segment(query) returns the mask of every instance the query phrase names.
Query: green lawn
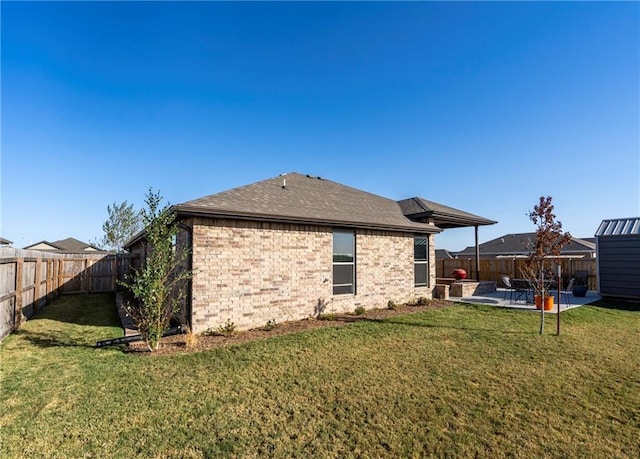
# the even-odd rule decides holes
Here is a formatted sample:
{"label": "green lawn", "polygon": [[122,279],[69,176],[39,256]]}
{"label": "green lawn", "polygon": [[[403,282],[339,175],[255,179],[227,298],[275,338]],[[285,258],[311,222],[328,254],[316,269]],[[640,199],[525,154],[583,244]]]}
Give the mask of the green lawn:
{"label": "green lawn", "polygon": [[0,457],[427,457],[640,457],[640,310],[622,310],[612,303],[582,307],[563,314],[563,334],[556,338],[554,316],[548,315],[547,335],[539,336],[537,314],[464,304],[377,322],[360,322],[337,328],[327,328],[188,355],[156,356],[123,353],[119,348],[93,349],[94,342],[121,334],[111,295],[63,296],[1,344]]}

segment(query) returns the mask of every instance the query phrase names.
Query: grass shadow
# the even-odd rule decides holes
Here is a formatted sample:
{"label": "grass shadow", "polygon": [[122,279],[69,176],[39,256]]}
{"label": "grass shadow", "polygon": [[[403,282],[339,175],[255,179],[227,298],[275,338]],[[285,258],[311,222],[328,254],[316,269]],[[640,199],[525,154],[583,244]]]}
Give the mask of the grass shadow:
{"label": "grass shadow", "polygon": [[121,324],[116,308],[114,294],[90,294],[66,295],[55,298],[50,304],[32,318],[25,322],[14,334],[24,342],[40,348],[68,347],[85,348],[93,348],[96,341],[102,339],[105,333],[104,328],[120,328]]}
{"label": "grass shadow", "polygon": [[62,335],[58,336],[51,334],[21,330],[14,333],[15,335],[20,337],[24,340],[33,345],[42,348],[66,347],[89,348],[94,348],[94,344],[89,344],[86,339],[78,338],[74,338]]}
{"label": "grass shadow", "polygon": [[48,320],[84,326],[97,326],[112,327],[121,325],[117,311],[115,300],[115,295],[112,293],[97,293],[93,294],[83,294],[65,295],[57,297],[48,305],[29,319],[29,322],[36,322],[40,320]]}
{"label": "grass shadow", "polygon": [[587,304],[590,306],[598,307],[598,308],[618,310],[636,312],[640,312],[640,302],[628,300],[629,301],[617,300],[613,300],[603,299]]}

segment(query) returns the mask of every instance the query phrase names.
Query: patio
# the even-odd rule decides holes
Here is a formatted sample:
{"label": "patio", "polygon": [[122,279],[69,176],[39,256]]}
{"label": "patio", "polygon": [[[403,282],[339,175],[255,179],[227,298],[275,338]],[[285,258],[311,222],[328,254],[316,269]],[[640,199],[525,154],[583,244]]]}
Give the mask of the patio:
{"label": "patio", "polygon": [[[448,297],[451,301],[477,304],[481,304],[497,306],[524,310],[537,311],[534,304],[530,303],[523,299],[509,301],[509,289],[498,288],[495,292],[487,293],[480,295],[461,297]],[[564,293],[562,296],[561,312],[599,300],[602,297],[595,291],[589,290],[585,297],[576,297],[571,294],[568,295],[569,303],[568,305]],[[555,297],[553,310],[544,312],[551,313],[558,313],[557,295],[557,291],[552,290],[551,292]]]}

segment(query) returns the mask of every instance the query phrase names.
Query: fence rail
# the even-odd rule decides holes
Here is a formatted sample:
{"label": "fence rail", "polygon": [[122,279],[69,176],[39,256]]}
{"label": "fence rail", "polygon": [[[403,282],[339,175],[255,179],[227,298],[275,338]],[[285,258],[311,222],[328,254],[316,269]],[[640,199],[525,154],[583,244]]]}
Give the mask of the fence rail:
{"label": "fence rail", "polygon": [[0,341],[14,330],[19,329],[22,323],[40,310],[53,298],[60,294],[91,293],[115,291],[117,284],[131,264],[132,254],[60,254],[29,250],[2,248],[0,252]]}
{"label": "fence rail", "polygon": [[[511,258],[487,259],[480,258],[480,280],[485,281],[496,281],[499,287],[503,286],[501,278],[503,274],[513,278],[518,278],[523,277],[522,271],[525,263],[525,259]],[[588,272],[588,284],[590,290],[597,290],[597,283],[596,260],[592,258],[588,259],[561,259],[560,264],[562,268],[562,275],[565,286],[567,281],[577,271],[583,270]],[[451,272],[457,268],[463,268],[467,273],[468,277],[476,278],[475,269],[475,258],[464,258],[462,259],[440,259],[436,261],[436,278],[451,277]]]}

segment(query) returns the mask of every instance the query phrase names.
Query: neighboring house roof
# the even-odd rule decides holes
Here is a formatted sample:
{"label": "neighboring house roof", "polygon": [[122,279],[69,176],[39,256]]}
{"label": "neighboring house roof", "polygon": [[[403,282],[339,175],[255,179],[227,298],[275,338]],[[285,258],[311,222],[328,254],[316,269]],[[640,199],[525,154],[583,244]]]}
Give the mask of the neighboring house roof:
{"label": "neighboring house roof", "polygon": [[451,252],[445,249],[436,249],[435,252],[436,259],[453,259],[455,258]]}
{"label": "neighboring house roof", "polygon": [[14,242],[9,240],[8,240],[4,238],[0,237],[0,245],[10,245]]}
{"label": "neighboring house roof", "polygon": [[632,235],[636,235],[640,234],[640,217],[635,218],[631,218],[611,219],[603,220],[600,225],[595,234],[597,237],[610,236]]}
{"label": "neighboring house roof", "polygon": [[457,209],[418,197],[398,201],[405,215],[413,219],[432,219],[434,224],[443,229],[473,226],[491,225],[498,222]]}
{"label": "neighboring house roof", "polygon": [[71,253],[102,252],[104,252],[103,250],[90,244],[85,243],[74,238],[67,238],[65,239],[52,242],[44,240],[26,247],[24,249],[48,251]]}
{"label": "neighboring house roof", "polygon": [[179,214],[256,219],[288,222],[339,225],[351,227],[373,228],[400,231],[411,231],[435,233],[441,230],[431,223],[417,222],[406,217],[396,201],[318,177],[314,177],[297,173],[287,174],[183,203],[174,207]]}
{"label": "neighboring house roof", "polygon": [[[525,233],[508,234],[503,236],[486,242],[479,245],[480,257],[495,257],[526,256],[531,252],[531,248],[535,240],[535,232]],[[578,257],[595,254],[595,244],[584,239],[574,237],[563,249],[561,255],[568,256],[574,255]],[[468,247],[461,251],[455,253],[459,257],[475,257],[475,247]]]}

